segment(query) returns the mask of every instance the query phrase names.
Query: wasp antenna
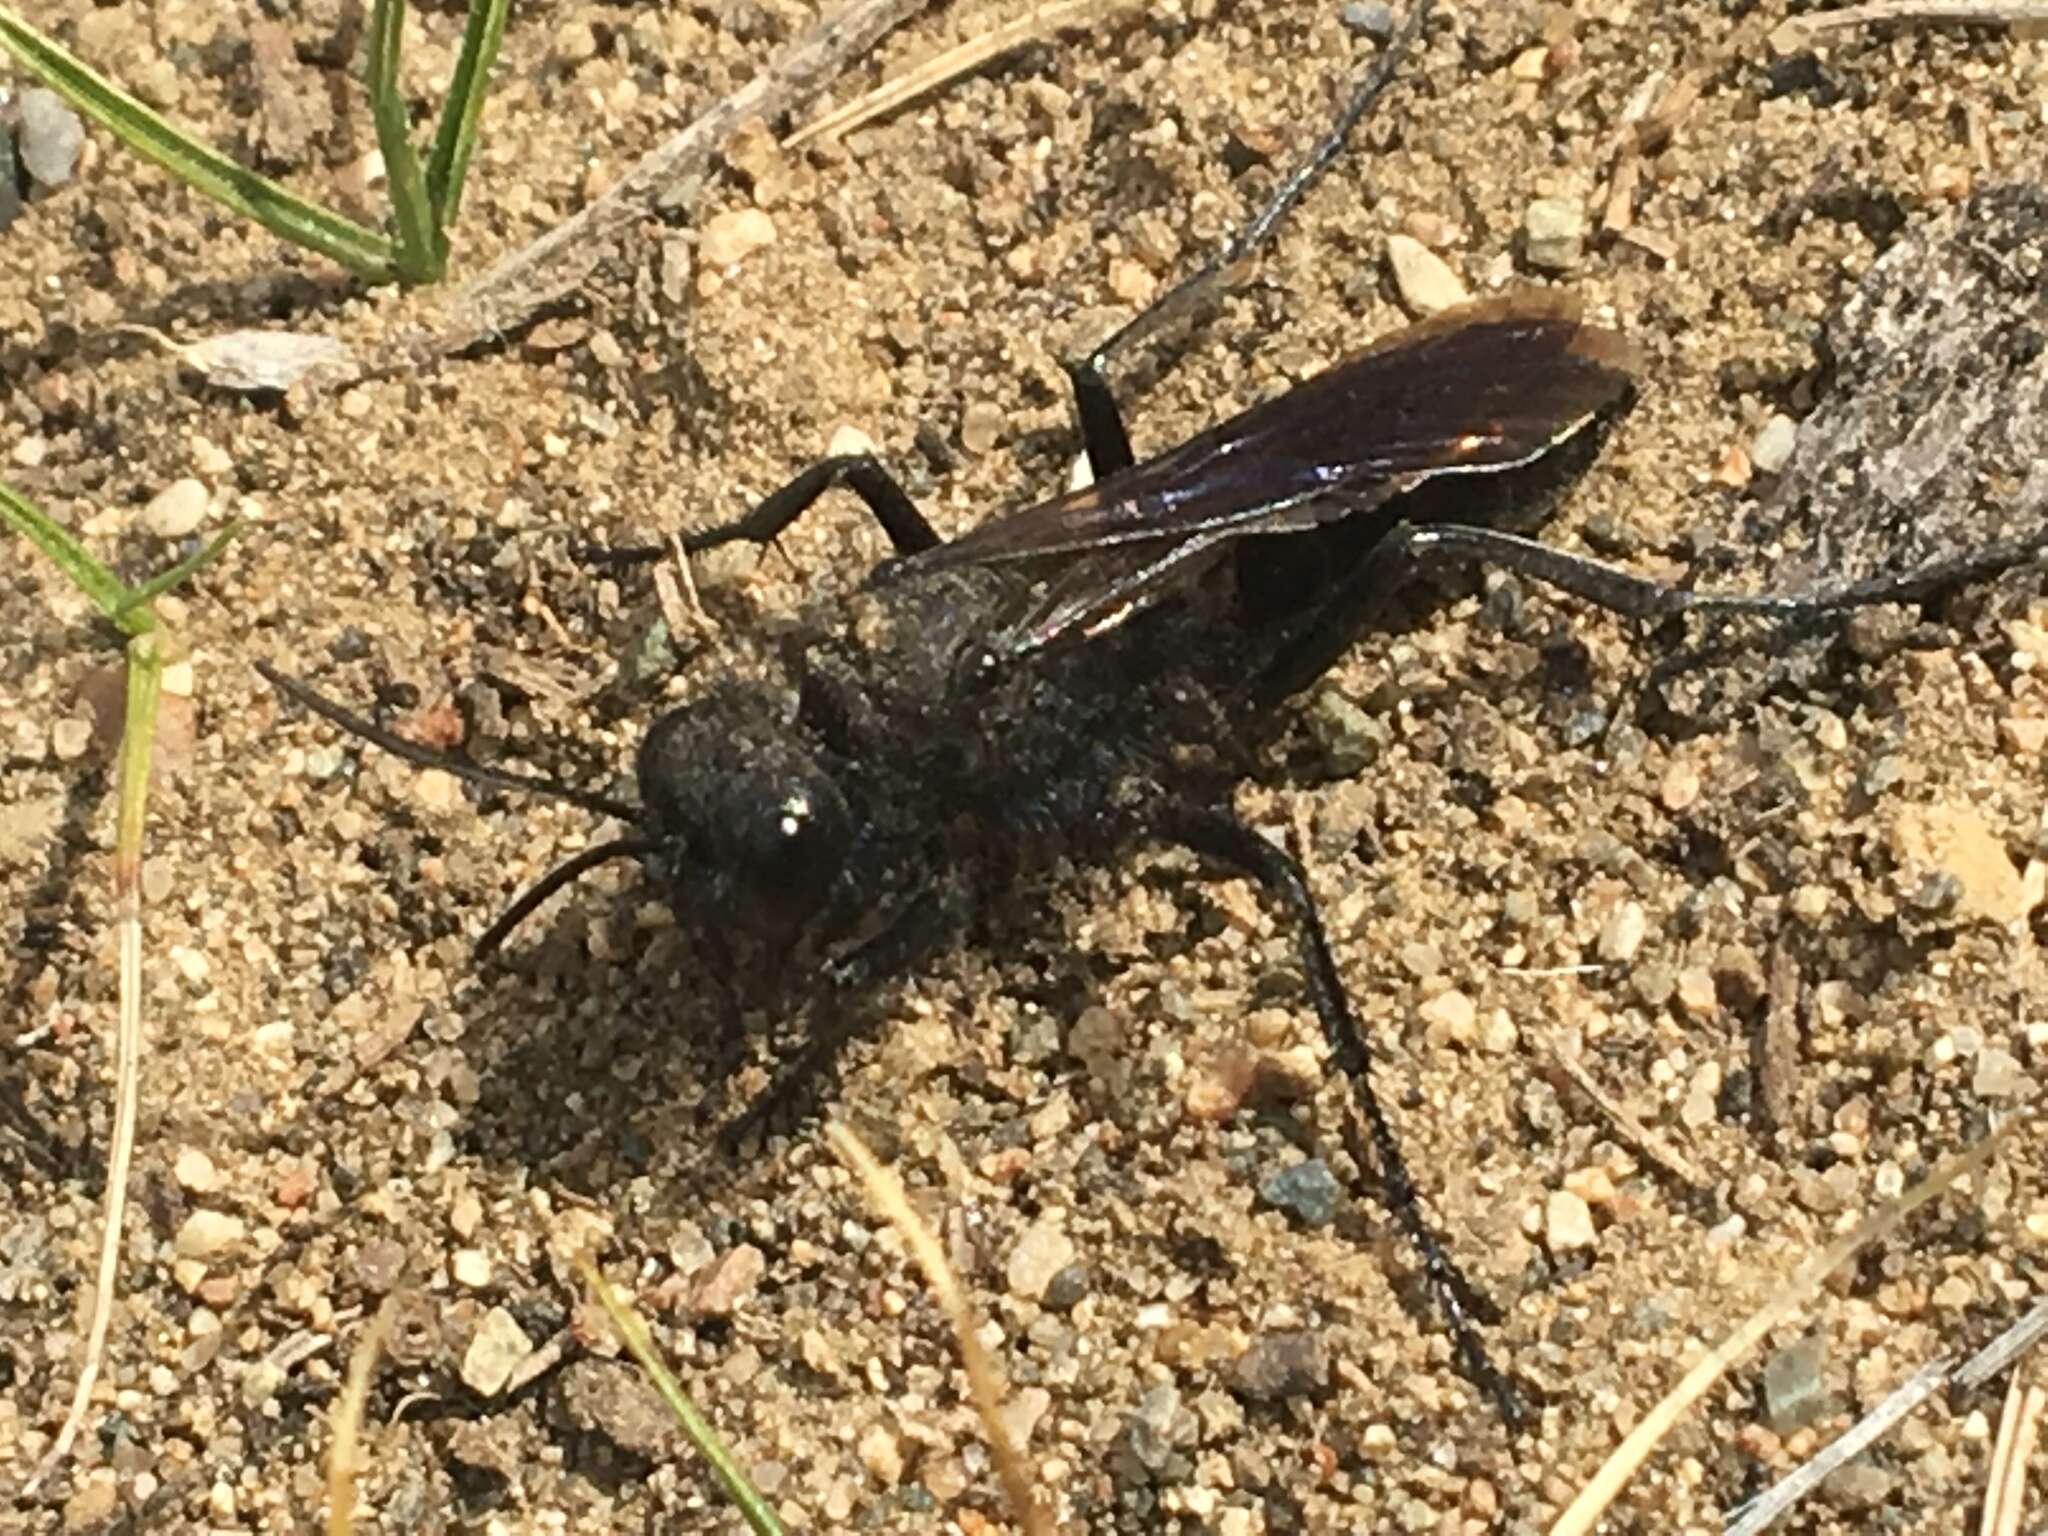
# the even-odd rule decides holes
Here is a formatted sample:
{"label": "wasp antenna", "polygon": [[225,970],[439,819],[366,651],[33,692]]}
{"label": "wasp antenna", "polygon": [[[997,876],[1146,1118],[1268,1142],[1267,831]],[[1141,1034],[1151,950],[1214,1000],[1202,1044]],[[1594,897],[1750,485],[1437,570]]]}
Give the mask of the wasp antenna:
{"label": "wasp antenna", "polygon": [[474,951],[480,960],[494,952],[520,923],[557,891],[598,866],[619,858],[644,856],[652,851],[653,845],[641,838],[623,838],[596,845],[574,856],[552,870],[514,900],[478,939]]}
{"label": "wasp antenna", "polygon": [[630,822],[639,820],[639,809],[634,805],[542,776],[517,774],[464,761],[408,740],[378,726],[319,693],[300,680],[285,675],[261,660],[254,664],[261,675],[284,694],[341,729],[417,766],[441,769],[460,778],[489,787],[537,794]]}

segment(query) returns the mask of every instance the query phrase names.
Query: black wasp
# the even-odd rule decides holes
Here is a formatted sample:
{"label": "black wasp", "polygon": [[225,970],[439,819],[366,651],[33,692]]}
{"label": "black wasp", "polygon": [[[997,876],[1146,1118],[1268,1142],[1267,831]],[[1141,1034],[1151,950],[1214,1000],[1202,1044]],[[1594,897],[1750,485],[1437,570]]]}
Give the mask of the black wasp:
{"label": "black wasp", "polygon": [[[1483,1354],[1472,1319],[1485,1311],[1436,1239],[1368,1073],[1369,1055],[1300,863],[1234,814],[1231,791],[1250,766],[1249,727],[1327,669],[1414,571],[1447,563],[1497,563],[1626,614],[1649,617],[1706,607],[1794,617],[1887,595],[1880,588],[1819,598],[1715,597],[1665,587],[1502,531],[1503,513],[1527,514],[1631,396],[1630,349],[1616,333],[1581,323],[1569,305],[1540,292],[1477,303],[1391,336],[1293,389],[1151,459],[1136,462],[1104,372],[1109,356],[1258,244],[1334,156],[1425,19],[1418,0],[1403,30],[1299,169],[1215,262],[1070,371],[1093,483],[942,541],[877,459],[866,455],[821,460],[735,522],[684,538],[685,551],[773,538],[832,486],[853,489],[877,518],[897,551],[854,593],[815,600],[776,643],[768,682],[728,682],[653,721],[637,754],[638,803],[449,759],[398,738],[266,667],[263,674],[307,708],[403,757],[492,786],[545,793],[629,823],[631,832],[576,855],[518,898],[479,940],[488,952],[550,895],[601,863],[632,857],[737,976],[801,1000],[851,993],[892,976],[956,938],[991,890],[1049,855],[1105,861],[1141,844],[1179,843],[1256,881],[1294,929],[1308,997],[1360,1111],[1345,1133],[1419,1253],[1464,1368],[1515,1417],[1515,1395]],[[810,1056],[784,1070],[791,1081],[818,1065]]]}

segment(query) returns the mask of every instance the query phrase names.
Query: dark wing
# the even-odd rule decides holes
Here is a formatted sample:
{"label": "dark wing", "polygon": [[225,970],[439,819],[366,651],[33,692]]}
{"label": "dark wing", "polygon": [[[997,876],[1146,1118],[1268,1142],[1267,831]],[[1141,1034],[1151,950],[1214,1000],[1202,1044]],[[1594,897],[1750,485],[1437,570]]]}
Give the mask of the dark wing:
{"label": "dark wing", "polygon": [[1041,602],[1015,636],[1014,650],[1036,649],[1069,634],[1100,634],[1212,559],[1228,541],[1247,535],[1294,531],[1378,506],[1437,475],[1502,471],[1531,463],[1622,401],[1631,387],[1632,348],[1615,333],[1582,324],[1569,299],[1539,290],[1463,306],[1386,338],[1317,376],[1166,452],[1096,484],[993,520],[911,562],[931,569],[1065,557]]}

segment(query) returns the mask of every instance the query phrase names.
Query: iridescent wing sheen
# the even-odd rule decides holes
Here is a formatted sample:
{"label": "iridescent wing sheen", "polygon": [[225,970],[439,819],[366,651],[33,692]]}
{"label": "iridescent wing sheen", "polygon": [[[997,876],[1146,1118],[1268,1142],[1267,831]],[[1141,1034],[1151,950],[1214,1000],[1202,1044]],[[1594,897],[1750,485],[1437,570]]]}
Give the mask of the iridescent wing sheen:
{"label": "iridescent wing sheen", "polygon": [[1632,348],[1614,332],[1584,325],[1570,301],[1540,290],[1466,305],[1383,339],[1306,382],[1134,467],[1098,483],[1000,517],[907,562],[928,569],[1020,561],[1054,562],[1039,599],[1000,648],[1015,652],[1102,633],[1214,560],[1232,539],[1293,531],[1371,510],[1437,476],[1505,471],[1531,463],[1623,402],[1631,390]]}

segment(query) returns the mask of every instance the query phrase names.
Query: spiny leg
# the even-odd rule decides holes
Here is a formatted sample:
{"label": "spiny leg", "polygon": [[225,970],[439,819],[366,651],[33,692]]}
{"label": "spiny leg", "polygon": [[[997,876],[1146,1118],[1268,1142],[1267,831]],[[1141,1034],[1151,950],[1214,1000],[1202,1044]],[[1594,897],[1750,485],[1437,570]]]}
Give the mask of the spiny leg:
{"label": "spiny leg", "polygon": [[1458,562],[1481,562],[1514,571],[1631,619],[1656,620],[1687,613],[1741,615],[1794,623],[1883,604],[1917,601],[2017,566],[2048,550],[2048,531],[2029,538],[1998,543],[1965,557],[1910,573],[1799,593],[1725,594],[1680,588],[1526,538],[1488,528],[1460,524],[1402,525],[1390,531],[1384,545],[1388,556],[1415,568]]}
{"label": "spiny leg", "polygon": [[1463,1277],[1429,1223],[1394,1130],[1378,1100],[1370,1080],[1371,1052],[1332,959],[1321,917],[1301,865],[1288,852],[1251,829],[1224,809],[1177,818],[1164,830],[1167,835],[1250,876],[1281,902],[1294,923],[1311,1003],[1331,1047],[1333,1060],[1351,1083],[1369,1141],[1369,1148],[1352,1118],[1344,1123],[1353,1156],[1361,1167],[1376,1167],[1384,1200],[1422,1259],[1425,1278],[1445,1319],[1462,1371],[1495,1400],[1504,1421],[1512,1428],[1523,1423],[1523,1407],[1511,1380],[1492,1365],[1478,1336],[1477,1321],[1491,1319],[1494,1310]]}
{"label": "spiny leg", "polygon": [[1186,316],[1206,301],[1234,268],[1251,256],[1341,153],[1353,129],[1391,83],[1410,46],[1426,24],[1433,0],[1411,0],[1406,23],[1384,48],[1330,126],[1255,215],[1231,235],[1200,269],[1174,286],[1089,353],[1064,365],[1075,396],[1075,408],[1091,470],[1097,481],[1131,466],[1136,459],[1106,372],[1114,355]]}
{"label": "spiny leg", "polygon": [[1370,545],[1331,596],[1301,622],[1254,682],[1253,693],[1264,702],[1276,702],[1315,681],[1344,651],[1374,611],[1418,573],[1433,567],[1491,565],[1542,583],[1627,618],[1647,622],[1688,614],[1754,618],[1782,626],[1812,626],[1873,605],[1918,601],[2021,565],[2048,551],[2048,529],[2030,538],[1997,543],[1966,557],[1915,572],[1802,593],[1727,594],[1681,588],[1524,537],[1477,525],[1396,523]]}
{"label": "spiny leg", "polygon": [[[873,454],[863,453],[821,458],[764,498],[739,519],[683,536],[683,551],[693,554],[737,540],[766,545],[790,526],[828,490],[841,485],[857,494],[887,535],[897,555],[911,555],[936,546],[941,540],[891,473]],[[658,544],[584,549],[583,558],[605,564],[638,564],[658,561],[671,555],[672,547]]]}

